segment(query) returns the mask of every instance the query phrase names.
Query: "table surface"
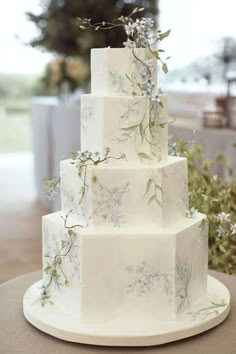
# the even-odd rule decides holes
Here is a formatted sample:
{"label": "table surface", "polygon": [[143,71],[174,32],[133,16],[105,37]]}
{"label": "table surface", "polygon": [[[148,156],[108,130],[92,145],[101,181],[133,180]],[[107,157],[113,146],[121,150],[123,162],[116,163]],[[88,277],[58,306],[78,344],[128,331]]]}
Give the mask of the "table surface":
{"label": "table surface", "polygon": [[193,337],[176,342],[154,347],[138,348],[101,347],[67,342],[54,338],[36,329],[25,320],[22,310],[22,301],[25,290],[33,283],[40,279],[42,273],[38,272],[23,275],[0,285],[0,354],[93,354],[97,353],[104,354],[116,353],[129,354],[145,353],[172,354],[236,354],[236,337],[235,333],[236,325],[236,277],[210,271],[209,273],[224,283],[230,291],[231,295],[231,309],[230,313],[224,322],[220,325],[208,331]]}

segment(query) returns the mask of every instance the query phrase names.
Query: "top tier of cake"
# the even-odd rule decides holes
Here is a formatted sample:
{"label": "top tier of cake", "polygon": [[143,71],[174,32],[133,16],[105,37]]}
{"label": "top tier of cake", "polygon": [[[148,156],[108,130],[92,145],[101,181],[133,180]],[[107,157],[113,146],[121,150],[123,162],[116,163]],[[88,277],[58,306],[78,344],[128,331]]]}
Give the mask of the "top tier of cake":
{"label": "top tier of cake", "polygon": [[[157,60],[148,48],[101,48],[91,50],[91,87],[92,93],[89,95],[82,95],[81,100],[81,147],[82,151],[94,151],[103,152],[105,148],[109,147],[115,156],[121,152],[125,154],[129,163],[155,163],[159,161],[166,161],[168,149],[168,130],[167,95],[159,95],[153,99],[148,96],[148,90],[150,85],[150,92],[151,96],[155,94],[157,87]],[[116,164],[116,160],[112,160],[112,163]]]}
{"label": "top tier of cake", "polygon": [[136,95],[140,96],[143,94],[137,84],[143,83],[146,78],[146,73],[147,69],[145,64],[148,63],[151,71],[152,81],[156,86],[157,78],[157,61],[153,56],[149,49],[145,48],[136,48],[132,49],[128,48],[100,48],[91,50],[91,93],[95,95],[110,96],[114,95],[117,96]]}

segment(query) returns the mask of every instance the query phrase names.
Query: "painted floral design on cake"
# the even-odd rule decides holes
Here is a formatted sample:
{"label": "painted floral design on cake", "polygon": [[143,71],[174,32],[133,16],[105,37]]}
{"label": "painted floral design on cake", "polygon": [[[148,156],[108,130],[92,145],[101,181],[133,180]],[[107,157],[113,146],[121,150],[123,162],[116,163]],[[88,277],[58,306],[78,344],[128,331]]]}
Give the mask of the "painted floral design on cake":
{"label": "painted floral design on cake", "polygon": [[187,320],[196,321],[200,321],[213,317],[217,316],[227,304],[226,300],[222,298],[211,298],[213,299],[208,299],[205,304],[198,305],[192,306],[191,311],[185,312],[184,316]]}
{"label": "painted floral design on cake", "polygon": [[172,293],[173,295],[172,283],[173,275],[171,274],[163,273],[158,270],[153,266],[146,261],[141,261],[138,265],[134,266],[130,266],[125,269],[130,275],[131,282],[128,284],[127,291],[129,293],[134,293],[139,296],[144,295],[151,291],[157,284],[168,298],[170,302]]}
{"label": "painted floral design on cake", "polygon": [[[78,240],[71,245],[71,238],[68,234],[67,230],[60,230],[59,238],[56,238],[55,234],[51,232],[48,228],[44,226],[44,269],[52,262],[55,257],[61,257],[64,264],[68,264],[71,269],[70,273],[72,277],[80,277],[80,267],[79,248],[79,244]],[[63,285],[61,279],[65,280],[62,268],[63,266],[62,264],[60,268],[59,266],[57,282],[54,282],[57,287]],[[66,258],[62,256],[66,254],[68,249],[70,249],[70,252]]]}
{"label": "painted floral design on cake", "polygon": [[81,197],[80,195],[76,197],[71,193],[67,192],[63,190],[63,205],[64,209],[68,212],[70,212],[70,216],[75,217],[78,219],[79,223],[86,225],[88,224],[90,218],[89,211],[90,210],[89,203],[88,191],[86,191],[83,197],[82,202],[80,201]]}
{"label": "painted floral design on cake", "polygon": [[109,74],[109,85],[112,86],[114,91],[118,94],[129,94],[129,92],[127,90],[126,84],[128,80],[121,75],[114,71],[110,71]]}
{"label": "painted floral design on cake", "polygon": [[189,306],[190,304],[190,293],[189,295],[190,288],[190,284],[192,276],[192,269],[191,265],[186,259],[181,261],[179,257],[177,257],[176,268],[175,272],[176,294],[176,300],[177,312],[178,314],[182,312],[188,304]]}
{"label": "painted floral design on cake", "polygon": [[84,101],[82,106],[81,115],[81,131],[83,135],[86,135],[88,131],[89,127],[93,126],[93,122],[95,118],[95,99],[91,100],[88,100],[88,102]]}
{"label": "painted floral design on cake", "polygon": [[97,181],[97,187],[95,191],[96,198],[95,196],[93,215],[97,217],[102,221],[106,222],[114,227],[119,227],[125,223],[125,216],[124,212],[125,208],[123,206],[125,193],[126,195],[130,189],[130,183],[128,182],[118,186],[109,187],[101,184]]}

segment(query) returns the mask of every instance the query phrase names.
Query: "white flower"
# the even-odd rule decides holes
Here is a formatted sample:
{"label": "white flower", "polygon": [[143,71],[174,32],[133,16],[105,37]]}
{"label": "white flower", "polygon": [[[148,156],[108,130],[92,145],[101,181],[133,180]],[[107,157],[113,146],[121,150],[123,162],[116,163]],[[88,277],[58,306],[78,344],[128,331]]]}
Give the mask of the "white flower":
{"label": "white flower", "polygon": [[225,236],[225,231],[223,227],[221,226],[223,225],[219,225],[216,231],[217,233],[217,237],[220,238]]}
{"label": "white flower", "polygon": [[[134,23],[132,19],[129,19],[129,23],[125,25],[125,31],[128,37],[132,37],[135,38],[135,47],[147,47],[149,43],[148,42],[149,37],[150,39],[151,33],[151,29],[154,25],[154,21],[150,18],[140,18],[142,19],[137,19]],[[127,41],[127,42],[124,43],[124,45],[130,47],[131,43]]]}
{"label": "white flower", "polygon": [[229,222],[230,220],[229,218],[230,214],[226,214],[225,212],[222,212],[218,214],[217,215],[216,217],[218,221],[222,223]]}
{"label": "white flower", "polygon": [[231,224],[231,226],[230,230],[232,235],[235,234],[236,234],[236,224]]}
{"label": "white flower", "polygon": [[168,149],[168,151],[169,155],[173,156],[177,156],[180,157],[181,155],[180,150],[179,152],[179,148],[176,142],[172,143],[174,144],[169,144]]}
{"label": "white flower", "polygon": [[194,218],[195,217],[197,212],[199,211],[193,207],[187,210],[186,211],[186,216],[189,218]]}
{"label": "white flower", "polygon": [[135,48],[136,46],[135,42],[130,40],[129,37],[126,42],[123,42],[123,45],[128,48]]}

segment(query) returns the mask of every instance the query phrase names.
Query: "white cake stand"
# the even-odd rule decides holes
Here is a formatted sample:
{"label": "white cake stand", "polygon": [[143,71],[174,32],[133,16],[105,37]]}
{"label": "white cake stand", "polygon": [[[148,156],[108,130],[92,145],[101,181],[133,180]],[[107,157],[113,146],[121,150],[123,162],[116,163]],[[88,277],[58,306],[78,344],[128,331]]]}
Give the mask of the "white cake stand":
{"label": "white cake stand", "polygon": [[43,307],[37,301],[40,294],[41,281],[36,283],[29,287],[25,294],[23,304],[24,314],[27,320],[38,329],[55,337],[68,341],[89,344],[109,346],[147,346],[158,345],[178,340],[192,336],[208,330],[224,321],[228,314],[230,309],[230,295],[228,289],[218,280],[208,275],[208,295],[206,300],[193,306],[176,321],[157,323],[148,325],[139,323],[136,328],[134,324],[126,323],[122,323],[118,320],[111,321],[106,323],[94,324],[83,323],[63,312],[54,305],[48,305]]}

